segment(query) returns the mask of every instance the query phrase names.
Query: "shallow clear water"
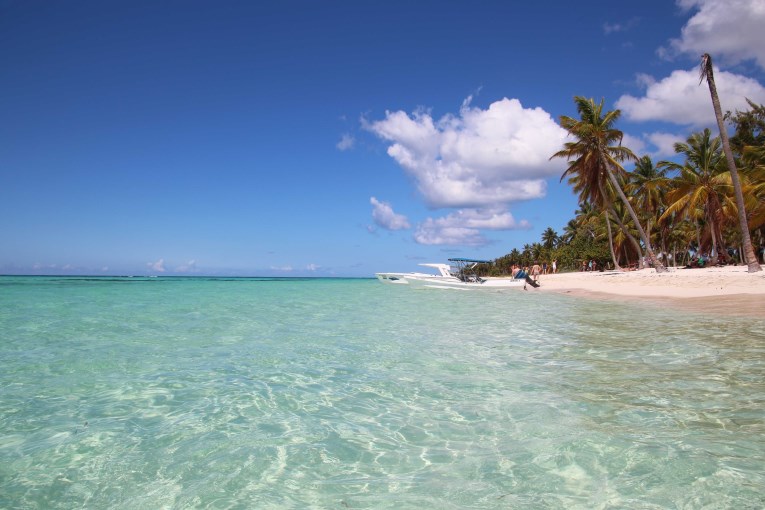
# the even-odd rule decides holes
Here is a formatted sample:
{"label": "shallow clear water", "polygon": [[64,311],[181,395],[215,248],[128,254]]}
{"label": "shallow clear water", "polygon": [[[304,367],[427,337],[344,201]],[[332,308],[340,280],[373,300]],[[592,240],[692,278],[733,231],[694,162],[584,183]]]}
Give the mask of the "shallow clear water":
{"label": "shallow clear water", "polygon": [[620,303],[607,303],[517,290],[505,293],[407,289],[365,280],[180,279],[3,277],[0,288],[0,508],[517,508],[763,508],[765,495],[765,321],[679,313]]}

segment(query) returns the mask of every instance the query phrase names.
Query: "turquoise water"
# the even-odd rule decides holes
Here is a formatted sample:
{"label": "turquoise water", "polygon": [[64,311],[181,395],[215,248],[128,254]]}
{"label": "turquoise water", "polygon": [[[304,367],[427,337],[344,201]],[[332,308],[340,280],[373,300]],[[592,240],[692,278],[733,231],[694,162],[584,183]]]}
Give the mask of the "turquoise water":
{"label": "turquoise water", "polygon": [[521,291],[498,293],[410,289],[379,284],[373,280],[329,279],[303,280],[235,279],[2,277],[0,291],[0,508],[439,508],[567,508],[762,508],[765,504],[765,320],[725,318]]}

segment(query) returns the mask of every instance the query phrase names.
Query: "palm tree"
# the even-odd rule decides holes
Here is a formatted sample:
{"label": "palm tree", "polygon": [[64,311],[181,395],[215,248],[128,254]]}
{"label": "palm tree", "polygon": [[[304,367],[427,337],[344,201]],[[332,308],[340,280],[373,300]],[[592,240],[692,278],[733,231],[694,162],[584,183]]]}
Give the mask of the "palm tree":
{"label": "palm tree", "polygon": [[726,160],[734,190],[742,239],[743,247],[748,267],[748,273],[763,271],[755,255],[750,235],[742,189],[729,141],[727,131],[724,125],[722,113],[714,79],[712,60],[708,53],[701,56],[701,83],[705,78],[708,84],[717,122],[721,137]]}
{"label": "palm tree", "polygon": [[649,237],[651,236],[652,226],[657,215],[663,207],[663,200],[668,181],[666,177],[666,170],[655,167],[652,162],[650,156],[644,156],[636,162],[634,170],[630,175],[630,188],[637,208],[645,213],[646,221],[646,231]]}
{"label": "palm tree", "polygon": [[749,183],[744,185],[744,197],[749,211],[751,211],[749,218],[749,224],[755,231],[765,225],[765,145],[759,146],[748,146],[744,147],[743,156],[743,160],[748,163],[749,167],[748,175],[749,179]]}
{"label": "palm tree", "polygon": [[543,246],[548,250],[551,250],[557,246],[559,239],[559,237],[556,231],[549,226],[542,234],[541,238]]}
{"label": "palm tree", "polygon": [[578,223],[576,219],[572,219],[565,225],[563,229],[563,233],[561,237],[561,241],[567,244],[571,242],[576,237],[578,228]]}
{"label": "palm tree", "polygon": [[605,222],[607,230],[609,248],[615,270],[621,270],[621,266],[619,265],[618,260],[614,246],[614,242],[613,235],[610,222],[610,218],[607,210],[604,211],[605,217]]}
{"label": "palm tree", "polygon": [[621,114],[620,109],[603,113],[603,99],[598,105],[592,100],[576,95],[574,99],[580,116],[579,120],[566,116],[561,116],[560,123],[577,141],[564,143],[564,149],[553,154],[550,159],[557,157],[566,158],[570,164],[560,179],[570,174],[575,175],[580,179],[581,190],[586,192],[591,201],[601,206],[606,205],[610,199],[605,192],[607,178],[627,209],[639,233],[652,264],[659,273],[667,270],[655,256],[650,242],[616,177],[616,173],[623,175],[625,171],[619,162],[638,159],[631,150],[621,145],[623,133],[613,127]]}
{"label": "palm tree", "polygon": [[711,133],[708,128],[701,133],[694,133],[687,139],[687,143],[675,143],[676,153],[685,155],[685,162],[682,166],[677,163],[665,161],[658,163],[658,167],[680,172],[672,182],[673,188],[667,195],[668,206],[660,219],[662,222],[674,214],[696,220],[703,220],[709,228],[713,251],[718,253],[722,242],[722,230],[725,217],[724,211],[733,209],[735,205],[731,201],[731,184],[730,173],[725,169],[724,158],[720,148],[720,138],[711,138]]}
{"label": "palm tree", "polygon": [[534,262],[538,261],[541,257],[543,253],[543,247],[541,243],[536,243],[535,241],[530,247],[530,255],[531,255]]}
{"label": "palm tree", "polygon": [[643,256],[643,252],[635,236],[638,235],[636,228],[630,228],[629,214],[621,202],[614,202],[610,208],[610,217],[619,227],[614,235],[614,248],[617,253],[624,253],[624,260],[630,265],[631,256],[637,257],[638,268],[643,268],[642,262]]}

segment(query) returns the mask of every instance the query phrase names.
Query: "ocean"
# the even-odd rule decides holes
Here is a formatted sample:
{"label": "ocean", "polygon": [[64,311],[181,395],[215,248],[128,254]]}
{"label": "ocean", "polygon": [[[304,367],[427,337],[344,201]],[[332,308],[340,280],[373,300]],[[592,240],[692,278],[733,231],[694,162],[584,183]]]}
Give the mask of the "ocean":
{"label": "ocean", "polygon": [[0,508],[36,509],[283,508],[592,509],[765,508],[765,323],[760,319],[680,312],[637,304],[597,301],[519,290],[500,292],[412,289],[362,279],[0,277]]}

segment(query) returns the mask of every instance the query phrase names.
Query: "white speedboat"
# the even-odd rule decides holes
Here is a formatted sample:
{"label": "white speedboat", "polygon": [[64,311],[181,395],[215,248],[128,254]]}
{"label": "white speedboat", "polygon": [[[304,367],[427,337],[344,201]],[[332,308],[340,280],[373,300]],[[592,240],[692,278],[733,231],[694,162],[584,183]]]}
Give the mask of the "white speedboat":
{"label": "white speedboat", "polygon": [[516,278],[483,278],[474,273],[474,269],[479,264],[492,262],[479,260],[457,258],[449,259],[454,265],[431,263],[420,264],[421,266],[433,268],[438,270],[438,274],[416,272],[408,273],[376,273],[377,279],[384,283],[417,287],[460,289],[493,289],[497,290],[515,288],[524,288],[530,281],[526,277]]}

